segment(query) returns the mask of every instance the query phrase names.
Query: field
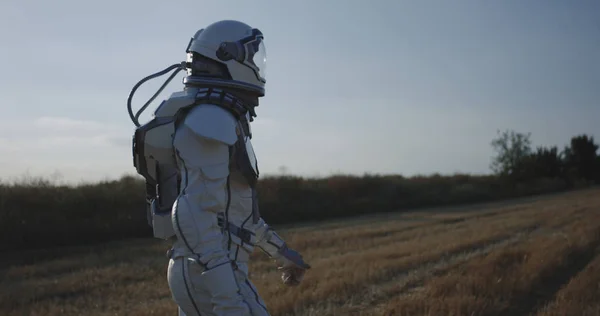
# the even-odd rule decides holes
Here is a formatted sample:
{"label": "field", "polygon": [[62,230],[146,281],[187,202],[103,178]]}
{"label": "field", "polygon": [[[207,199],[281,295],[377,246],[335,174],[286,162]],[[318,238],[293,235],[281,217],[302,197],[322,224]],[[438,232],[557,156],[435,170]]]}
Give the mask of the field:
{"label": "field", "polygon": [[[251,278],[258,288],[273,315],[580,315],[600,315],[600,189],[591,189],[508,203],[493,203],[477,206],[446,208],[382,215],[293,227],[281,227],[280,234],[313,265],[302,285],[296,288],[284,288],[272,263],[258,250],[251,265]],[[0,262],[0,315],[176,315],[176,307],[171,298],[166,282],[166,261],[164,254],[169,245],[159,240],[136,239],[93,246],[17,252],[2,255]]]}

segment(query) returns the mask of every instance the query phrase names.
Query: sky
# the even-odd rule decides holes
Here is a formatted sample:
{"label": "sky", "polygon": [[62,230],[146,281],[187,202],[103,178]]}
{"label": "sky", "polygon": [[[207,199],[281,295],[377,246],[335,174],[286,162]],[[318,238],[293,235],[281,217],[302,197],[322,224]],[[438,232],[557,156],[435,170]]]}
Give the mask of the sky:
{"label": "sky", "polygon": [[[499,129],[532,134],[533,146],[566,146],[573,135],[586,134],[600,140],[600,1],[536,1],[475,1],[327,0],[135,1],[58,1],[3,0],[0,4],[0,121],[0,181],[27,176],[53,177],[64,182],[93,182],[135,173],[131,155],[131,139],[134,127],[126,111],[126,100],[133,85],[146,76],[185,59],[185,49],[191,36],[199,29],[219,20],[237,19],[263,31],[267,48],[267,75],[266,96],[261,99],[253,129],[253,142],[262,174],[284,173],[312,177],[342,173],[360,175],[365,173],[414,175],[419,174],[490,173],[489,164],[494,152],[490,144]],[[142,105],[167,76],[147,82],[134,97],[134,109]],[[154,108],[172,93],[182,89],[180,73],[141,119],[148,121]]]}

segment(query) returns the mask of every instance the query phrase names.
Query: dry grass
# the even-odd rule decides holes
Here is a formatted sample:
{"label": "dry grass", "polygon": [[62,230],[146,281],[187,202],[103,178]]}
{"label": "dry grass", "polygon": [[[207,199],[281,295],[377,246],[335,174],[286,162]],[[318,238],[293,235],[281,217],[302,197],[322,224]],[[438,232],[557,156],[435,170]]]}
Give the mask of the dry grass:
{"label": "dry grass", "polygon": [[566,315],[595,316],[600,315],[600,256],[596,255],[595,259],[586,266],[585,269],[575,276],[556,293],[556,298],[540,311],[536,316],[561,316]]}
{"label": "dry grass", "polygon": [[[549,301],[553,299],[561,287],[584,268],[593,259],[600,244],[600,223],[597,219],[600,209],[600,196],[590,199],[587,205],[581,207],[564,226],[538,233],[514,247],[509,247],[469,261],[465,264],[455,266],[443,275],[432,278],[416,291],[405,293],[386,303],[381,315],[527,315],[534,314]],[[572,299],[559,297],[554,308],[562,311],[561,315],[582,315],[576,312],[586,308]],[[586,291],[597,291],[598,283],[589,282]],[[574,310],[569,308],[569,303],[578,307]],[[583,287],[582,282],[579,291]]]}
{"label": "dry grass", "polygon": [[[598,259],[585,267],[593,258],[594,250],[600,240],[600,190],[590,190],[555,196],[547,199],[459,212],[440,209],[436,212],[389,214],[376,220],[318,224],[312,227],[290,228],[280,231],[292,246],[301,251],[313,267],[299,288],[286,288],[280,283],[274,265],[261,253],[256,253],[250,268],[251,276],[273,315],[521,315],[540,310],[540,315],[584,315],[582,303],[589,302],[588,314],[597,311],[599,271]],[[166,260],[163,255],[168,246],[164,242],[152,240],[132,240],[89,247],[78,247],[14,253],[0,259],[0,315],[175,315],[176,307],[172,301],[166,282]],[[559,286],[569,283],[561,291]]]}

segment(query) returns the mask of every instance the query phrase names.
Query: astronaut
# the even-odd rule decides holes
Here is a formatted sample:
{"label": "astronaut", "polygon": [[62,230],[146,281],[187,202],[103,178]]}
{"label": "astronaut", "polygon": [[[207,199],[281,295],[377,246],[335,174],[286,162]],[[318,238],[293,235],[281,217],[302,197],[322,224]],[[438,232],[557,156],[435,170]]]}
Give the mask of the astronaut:
{"label": "astronaut", "polygon": [[175,92],[156,109],[153,120],[142,126],[136,123],[140,113],[134,117],[131,111],[131,98],[137,86],[133,89],[128,103],[130,115],[138,127],[134,136],[134,164],[139,173],[146,178],[148,191],[149,222],[153,227],[155,237],[174,240],[173,247],[168,253],[169,260],[167,276],[172,296],[179,307],[179,315],[269,315],[266,305],[248,278],[248,259],[256,246],[276,262],[284,284],[294,286],[299,284],[310,267],[260,216],[256,186],[259,173],[257,162],[251,143],[252,134],[250,124],[256,116],[255,108],[265,93],[266,51],[263,34],[258,30],[238,21],[224,20],[212,24],[198,31],[190,41],[187,50],[187,61],[171,67],[187,71],[183,91]]}

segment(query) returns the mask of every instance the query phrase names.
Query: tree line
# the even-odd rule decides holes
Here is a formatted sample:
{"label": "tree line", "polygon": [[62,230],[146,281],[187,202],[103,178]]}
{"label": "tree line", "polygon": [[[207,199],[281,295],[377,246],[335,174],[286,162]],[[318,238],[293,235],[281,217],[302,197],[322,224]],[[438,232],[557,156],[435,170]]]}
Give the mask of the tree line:
{"label": "tree line", "polygon": [[496,152],[490,168],[499,176],[516,183],[538,178],[555,178],[564,180],[569,187],[582,180],[583,182],[600,184],[600,157],[597,153],[599,146],[595,142],[593,137],[584,134],[572,137],[569,144],[561,150],[556,146],[547,147],[541,146],[533,149],[531,142],[531,133],[526,134],[508,130],[498,133],[498,137],[490,143]]}

